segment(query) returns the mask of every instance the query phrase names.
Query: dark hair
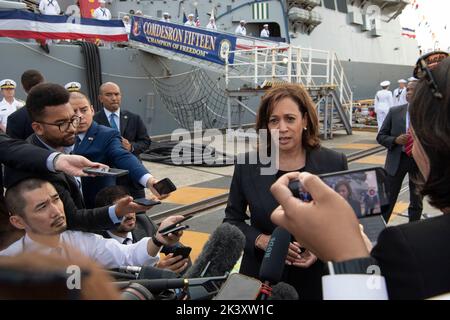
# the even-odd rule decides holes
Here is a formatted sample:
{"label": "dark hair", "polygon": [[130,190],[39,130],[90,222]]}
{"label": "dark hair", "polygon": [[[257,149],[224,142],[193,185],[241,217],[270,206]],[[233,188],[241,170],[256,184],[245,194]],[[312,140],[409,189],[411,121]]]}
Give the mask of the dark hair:
{"label": "dark hair", "polygon": [[7,189],[5,196],[5,202],[8,210],[11,215],[17,215],[22,217],[26,217],[24,211],[26,204],[26,200],[23,194],[41,187],[44,184],[49,182],[41,179],[33,178],[22,180],[11,187]]}
{"label": "dark hair", "polygon": [[340,186],[345,186],[347,188],[349,195],[350,198],[352,195],[352,189],[348,181],[344,180],[342,180],[337,182],[334,189],[335,189],[336,192]]}
{"label": "dark hair", "polygon": [[431,71],[435,80],[443,95],[442,99],[435,98],[430,88],[427,79],[423,79],[417,84],[412,102],[410,108],[410,112],[411,124],[416,136],[423,148],[430,161],[430,173],[427,181],[420,183],[421,194],[429,196],[430,204],[439,209],[450,207],[450,196],[449,192],[450,180],[450,168],[449,164],[450,154],[450,58],[446,58]]}
{"label": "dark hair", "polygon": [[27,70],[22,74],[21,78],[21,82],[22,86],[26,93],[27,93],[35,86],[45,81],[44,77],[43,76],[39,71],[31,69],[32,70]]}
{"label": "dark hair", "polygon": [[285,98],[290,98],[296,102],[303,117],[307,117],[307,130],[303,131],[302,140],[302,144],[303,148],[310,150],[320,146],[319,131],[319,123],[314,103],[306,90],[302,85],[294,84],[284,84],[270,89],[262,98],[258,111],[256,122],[256,128],[257,132],[262,129],[266,129],[268,133],[268,138],[267,145],[270,149],[270,130],[268,130],[268,126],[269,120],[274,108],[275,104]]}
{"label": "dark hair", "polygon": [[44,116],[45,108],[57,106],[68,103],[69,99],[69,92],[63,87],[57,84],[49,83],[43,83],[37,85],[31,89],[27,98],[26,103],[27,109],[31,117],[32,121],[40,121]]}
{"label": "dark hair", "polygon": [[118,185],[113,185],[115,186],[110,186],[105,188],[98,192],[95,198],[95,207],[99,207],[110,206],[116,201],[126,196],[129,196],[129,193],[125,187]]}

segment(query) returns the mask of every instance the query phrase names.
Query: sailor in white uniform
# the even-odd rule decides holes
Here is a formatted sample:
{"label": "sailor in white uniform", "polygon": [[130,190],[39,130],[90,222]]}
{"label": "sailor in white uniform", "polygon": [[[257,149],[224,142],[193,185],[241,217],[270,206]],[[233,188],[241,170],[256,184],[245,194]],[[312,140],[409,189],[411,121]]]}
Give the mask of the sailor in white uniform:
{"label": "sailor in white uniform", "polygon": [[5,79],[0,82],[0,86],[1,92],[4,98],[0,103],[0,132],[6,132],[7,120],[8,116],[24,105],[24,101],[15,99],[15,94],[16,82],[10,79]]}
{"label": "sailor in white uniform", "polygon": [[261,29],[260,37],[262,37],[266,38],[270,37],[269,26],[268,24],[264,24],[263,27],[262,31]]}
{"label": "sailor in white uniform", "polygon": [[194,17],[195,17],[194,14],[190,14],[188,15],[188,19],[184,24],[185,26],[196,27],[196,22],[195,24]]}
{"label": "sailor in white uniform", "polygon": [[390,83],[389,81],[384,81],[380,83],[382,90],[378,91],[375,96],[374,106],[377,117],[378,131],[380,130],[389,110],[393,105],[393,97],[392,92],[388,90]]}
{"label": "sailor in white uniform", "polygon": [[39,4],[39,10],[42,14],[49,15],[59,15],[61,12],[61,10],[57,0],[41,0]]}
{"label": "sailor in white uniform", "polygon": [[93,14],[93,18],[100,20],[111,20],[111,14],[108,8],[105,7],[106,0],[98,0],[98,2],[100,5],[99,7],[95,9]]}
{"label": "sailor in white uniform", "polygon": [[406,95],[407,92],[406,87],[407,82],[405,79],[401,79],[397,82],[399,83],[399,88],[395,89],[393,95],[394,103],[393,107],[394,106],[404,105],[407,104]]}
{"label": "sailor in white uniform", "polygon": [[236,35],[244,36],[248,35],[247,34],[245,26],[246,22],[245,20],[241,20],[240,23],[236,29],[235,32]]}
{"label": "sailor in white uniform", "polygon": [[164,12],[163,14],[163,18],[161,20],[162,22],[166,22],[170,23],[171,22],[170,19],[170,14],[168,12]]}
{"label": "sailor in white uniform", "polygon": [[217,25],[216,27],[215,19],[214,17],[210,17],[209,22],[206,27],[208,29],[213,30],[217,30]]}

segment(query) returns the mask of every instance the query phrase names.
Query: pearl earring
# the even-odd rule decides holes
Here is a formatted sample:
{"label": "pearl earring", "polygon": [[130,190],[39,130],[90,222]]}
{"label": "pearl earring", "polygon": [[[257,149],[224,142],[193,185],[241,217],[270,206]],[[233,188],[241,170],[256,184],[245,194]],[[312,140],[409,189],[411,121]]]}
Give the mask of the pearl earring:
{"label": "pearl earring", "polygon": [[306,131],[307,131],[307,127],[304,127],[303,130]]}

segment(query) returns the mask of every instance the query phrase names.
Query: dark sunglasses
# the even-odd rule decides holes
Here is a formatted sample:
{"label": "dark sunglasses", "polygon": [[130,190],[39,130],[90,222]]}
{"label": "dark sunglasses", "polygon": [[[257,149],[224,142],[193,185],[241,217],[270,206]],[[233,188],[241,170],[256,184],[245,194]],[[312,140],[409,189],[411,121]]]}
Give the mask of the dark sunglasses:
{"label": "dark sunglasses", "polygon": [[427,79],[428,84],[432,92],[434,97],[438,99],[443,99],[443,94],[439,90],[439,88],[432,74],[432,70],[441,62],[450,56],[450,54],[446,52],[442,51],[435,51],[424,55],[419,58],[416,64],[413,74],[415,78],[420,79]]}

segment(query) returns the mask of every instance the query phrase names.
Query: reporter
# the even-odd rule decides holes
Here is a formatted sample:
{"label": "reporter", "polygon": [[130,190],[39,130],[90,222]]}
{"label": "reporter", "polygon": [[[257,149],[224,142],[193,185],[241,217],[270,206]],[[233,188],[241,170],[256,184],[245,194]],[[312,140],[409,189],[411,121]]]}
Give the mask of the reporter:
{"label": "reporter", "polygon": [[[431,205],[443,212],[441,216],[402,225],[387,228],[380,234],[377,244],[369,255],[359,230],[356,218],[348,203],[335,193],[315,176],[305,173],[295,173],[281,177],[271,188],[272,193],[281,205],[272,213],[272,221],[288,229],[300,241],[320,258],[330,261],[341,270],[352,268],[354,273],[368,274],[363,267],[378,264],[386,281],[388,295],[390,299],[423,299],[450,292],[450,252],[447,247],[450,242],[450,196],[448,187],[450,183],[450,167],[447,162],[450,156],[450,59],[446,53],[432,53],[419,59],[415,73],[416,77],[422,78],[417,87],[410,111],[410,119],[414,141],[413,155],[422,175],[420,186],[421,194],[429,197]],[[304,203],[294,198],[287,188],[288,181],[298,178],[312,195],[314,202]]]}

